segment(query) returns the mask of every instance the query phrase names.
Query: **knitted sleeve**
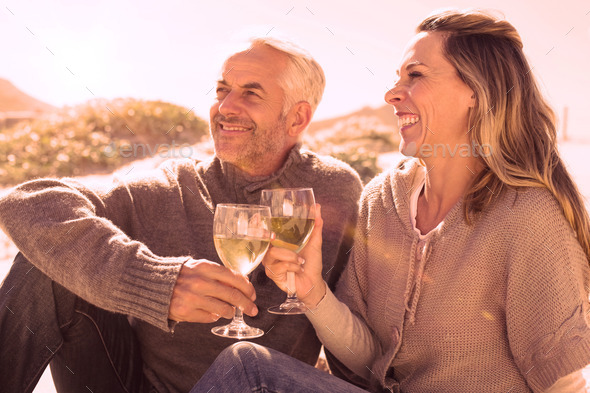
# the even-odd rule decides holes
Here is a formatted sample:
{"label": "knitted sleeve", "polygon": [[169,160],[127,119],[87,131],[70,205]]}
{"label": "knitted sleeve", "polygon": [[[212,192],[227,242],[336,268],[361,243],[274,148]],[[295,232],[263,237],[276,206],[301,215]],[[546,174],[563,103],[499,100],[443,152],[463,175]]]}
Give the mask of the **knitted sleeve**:
{"label": "knitted sleeve", "polygon": [[168,317],[169,300],[178,274],[187,257],[163,257],[156,255],[143,244],[128,237],[123,229],[132,225],[135,219],[134,199],[141,195],[157,197],[158,193],[165,193],[175,186],[167,180],[170,176],[162,171],[158,178],[132,183],[118,182],[105,192],[90,189],[72,180],[36,180],[21,184],[0,200],[0,224],[22,253],[33,265],[55,281],[87,301],[107,310],[136,317],[168,331]]}
{"label": "knitted sleeve", "polygon": [[366,240],[369,206],[373,193],[365,190],[362,195],[351,260],[348,264],[337,286],[337,297],[342,301],[339,301],[330,292],[313,315],[308,314],[320,339],[327,350],[327,356],[336,374],[360,386],[366,387],[372,373],[371,367],[375,358],[380,355],[381,349],[380,344],[368,325],[365,298],[367,287],[367,275],[365,271],[368,263],[366,250],[367,244]]}
{"label": "knitted sleeve", "polygon": [[338,284],[336,295],[341,300],[347,305],[364,320],[368,320],[367,311],[367,306],[365,301],[368,286],[367,279],[368,275],[366,271],[369,265],[367,248],[368,242],[367,237],[368,231],[369,213],[371,200],[376,197],[368,187],[363,193],[359,207],[359,215],[354,240],[354,246],[352,250],[352,258],[344,272],[343,276]]}
{"label": "knitted sleeve", "polygon": [[534,392],[543,392],[561,378],[586,366],[590,361],[590,336],[588,292],[589,274],[588,261],[556,201],[547,190],[531,189],[517,195],[515,202],[506,212],[506,230],[514,232],[507,278],[506,309],[506,322],[511,351],[522,374]]}

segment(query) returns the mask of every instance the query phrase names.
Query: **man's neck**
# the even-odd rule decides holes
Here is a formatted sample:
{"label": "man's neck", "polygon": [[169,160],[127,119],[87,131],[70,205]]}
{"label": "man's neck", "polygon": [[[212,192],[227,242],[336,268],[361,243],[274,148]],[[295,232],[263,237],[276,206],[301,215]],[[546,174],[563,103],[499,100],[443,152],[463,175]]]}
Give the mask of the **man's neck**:
{"label": "man's neck", "polygon": [[264,177],[269,176],[275,173],[284,166],[291,152],[296,145],[293,145],[287,149],[280,155],[274,153],[272,158],[268,158],[261,160],[259,160],[255,163],[242,164],[238,163],[227,163],[236,168],[238,172],[249,177]]}

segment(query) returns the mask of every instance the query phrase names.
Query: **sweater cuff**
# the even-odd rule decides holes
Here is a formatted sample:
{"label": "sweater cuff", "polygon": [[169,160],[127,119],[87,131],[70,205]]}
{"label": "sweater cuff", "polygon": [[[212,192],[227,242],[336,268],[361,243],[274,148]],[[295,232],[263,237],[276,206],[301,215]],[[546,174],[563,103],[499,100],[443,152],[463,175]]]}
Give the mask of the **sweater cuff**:
{"label": "sweater cuff", "polygon": [[547,390],[543,393],[560,393],[565,392],[578,393],[582,393],[586,392],[586,381],[581,370],[580,370],[561,378]]}
{"label": "sweater cuff", "polygon": [[116,301],[118,305],[118,312],[140,319],[168,332],[173,331],[174,325],[170,324],[168,317],[172,293],[182,266],[192,258],[188,257],[172,258],[160,257],[153,255],[143,255],[140,259],[141,263],[126,269],[122,278],[122,285],[114,295]]}
{"label": "sweater cuff", "polygon": [[306,306],[309,311],[315,311],[319,306],[324,299],[325,299],[328,288],[328,284],[324,281],[322,281],[322,285],[324,286],[324,293],[320,300],[317,303],[315,307],[311,308]]}
{"label": "sweater cuff", "polygon": [[338,310],[340,302],[333,293],[330,289],[328,285],[325,285],[326,288],[326,292],[324,296],[316,306],[314,309],[307,308],[308,310],[305,314],[310,321],[314,326],[333,320],[335,316],[338,316],[338,312],[335,310]]}
{"label": "sweater cuff", "polygon": [[527,365],[528,370],[525,374],[530,387],[535,391],[545,391],[561,378],[586,367],[590,362],[590,329],[585,317],[587,313],[584,306],[579,306],[573,316],[569,319],[551,336],[545,338],[541,344],[537,346],[536,351],[529,354]]}
{"label": "sweater cuff", "polygon": [[590,344],[587,340],[570,347],[570,350],[563,352],[551,361],[542,366],[534,373],[528,381],[533,390],[538,391],[544,391],[557,382],[561,378],[577,371],[581,370],[589,364],[590,358]]}

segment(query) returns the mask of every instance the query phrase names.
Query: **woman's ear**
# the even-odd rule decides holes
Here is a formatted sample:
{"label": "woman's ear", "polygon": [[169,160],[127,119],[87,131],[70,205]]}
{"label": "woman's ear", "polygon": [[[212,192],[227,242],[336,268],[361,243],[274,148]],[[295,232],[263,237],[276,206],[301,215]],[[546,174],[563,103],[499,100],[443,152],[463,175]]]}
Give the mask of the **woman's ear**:
{"label": "woman's ear", "polygon": [[471,100],[469,106],[470,108],[474,108],[476,106],[477,100],[475,96],[475,94],[474,92],[471,96]]}

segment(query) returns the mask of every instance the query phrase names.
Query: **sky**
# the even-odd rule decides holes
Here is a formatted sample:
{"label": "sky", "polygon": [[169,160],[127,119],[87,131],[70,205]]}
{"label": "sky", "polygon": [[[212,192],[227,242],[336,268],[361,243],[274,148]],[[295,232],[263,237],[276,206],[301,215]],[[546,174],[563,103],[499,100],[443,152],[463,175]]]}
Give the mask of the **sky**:
{"label": "sky", "polygon": [[415,26],[431,12],[442,7],[496,9],[518,29],[524,42],[525,51],[544,92],[561,120],[564,107],[568,107],[568,131],[571,136],[590,137],[590,30],[590,1],[571,0],[549,1],[484,0],[477,2],[460,0],[392,1],[388,0],[340,1],[256,0],[201,1],[157,0],[105,0],[90,2],[75,0],[0,0],[0,78],[5,78],[30,95],[56,106],[76,105],[93,98],[131,97],[141,99],[159,99],[192,108],[196,114],[208,120],[208,111],[214,99],[213,88],[223,61],[252,37],[272,36],[293,41],[310,52],[323,67],[327,78],[326,91],[314,119],[323,119],[346,114],[366,106],[378,107],[384,104],[383,96],[392,83],[405,45],[414,34]]}

